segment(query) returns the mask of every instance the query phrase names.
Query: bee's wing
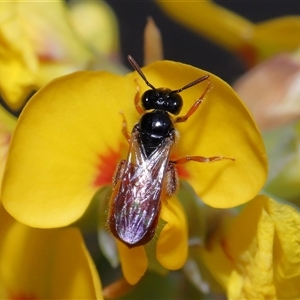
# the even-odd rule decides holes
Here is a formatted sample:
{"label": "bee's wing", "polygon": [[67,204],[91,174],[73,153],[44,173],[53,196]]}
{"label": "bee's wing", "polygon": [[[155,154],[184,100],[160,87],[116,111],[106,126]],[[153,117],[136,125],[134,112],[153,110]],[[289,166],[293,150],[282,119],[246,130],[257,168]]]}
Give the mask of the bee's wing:
{"label": "bee's wing", "polygon": [[113,191],[110,201],[111,202],[109,221],[112,232],[129,245],[144,244],[153,238],[159,215],[161,204],[160,200],[163,184],[164,177],[168,166],[171,149],[175,139],[170,138],[166,138],[160,146],[147,158],[145,152],[139,141],[139,132],[133,129],[128,157],[121,175]]}

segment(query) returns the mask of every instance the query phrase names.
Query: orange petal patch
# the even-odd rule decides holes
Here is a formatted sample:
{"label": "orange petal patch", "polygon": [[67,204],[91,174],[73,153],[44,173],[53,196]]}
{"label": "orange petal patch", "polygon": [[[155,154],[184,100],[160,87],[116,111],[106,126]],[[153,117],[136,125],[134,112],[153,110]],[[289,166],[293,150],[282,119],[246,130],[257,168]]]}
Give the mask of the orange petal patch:
{"label": "orange petal patch", "polygon": [[99,172],[95,179],[94,184],[94,185],[98,187],[106,185],[110,185],[112,183],[112,179],[115,173],[115,171],[119,162],[121,158],[121,146],[119,151],[115,151],[114,149],[109,149],[107,153],[108,154],[99,154],[98,172]]}

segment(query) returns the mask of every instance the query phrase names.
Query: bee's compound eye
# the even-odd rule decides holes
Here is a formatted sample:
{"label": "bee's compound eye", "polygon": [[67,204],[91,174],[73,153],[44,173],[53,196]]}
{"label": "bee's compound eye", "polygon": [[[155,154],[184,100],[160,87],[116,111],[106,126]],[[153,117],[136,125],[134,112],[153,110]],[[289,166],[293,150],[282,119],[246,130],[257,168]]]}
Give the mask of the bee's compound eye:
{"label": "bee's compound eye", "polygon": [[177,93],[172,93],[168,95],[168,99],[167,104],[168,104],[166,110],[167,111],[172,114],[176,115],[179,114],[181,110],[183,105],[183,101],[181,96]]}
{"label": "bee's compound eye", "polygon": [[146,90],[142,96],[141,100],[142,106],[145,110],[148,110],[156,108],[156,103],[159,96],[156,90]]}

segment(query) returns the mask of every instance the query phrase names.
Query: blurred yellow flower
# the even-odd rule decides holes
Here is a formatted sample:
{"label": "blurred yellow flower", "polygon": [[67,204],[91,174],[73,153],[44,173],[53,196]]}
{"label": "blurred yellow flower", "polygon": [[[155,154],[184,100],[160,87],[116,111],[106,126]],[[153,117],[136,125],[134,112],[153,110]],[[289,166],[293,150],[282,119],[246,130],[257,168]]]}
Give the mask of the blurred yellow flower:
{"label": "blurred yellow flower", "polygon": [[74,228],[58,229],[51,229],[47,230],[31,228],[16,221],[6,212],[0,203],[0,299],[103,299],[101,293],[101,286],[97,271],[86,249],[79,230]]}
{"label": "blurred yellow flower", "polygon": [[[128,149],[128,145],[121,132],[122,119],[119,112],[123,111],[130,129],[139,119],[133,103],[138,83],[143,94],[147,87],[141,78],[134,72],[122,77],[104,72],[78,72],[55,80],[38,92],[30,101],[20,117],[12,140],[4,178],[1,198],[6,209],[20,222],[34,227],[49,228],[65,226],[81,217],[97,190],[106,185],[110,185],[112,176],[118,162]],[[249,113],[232,89],[218,77],[210,73],[210,80],[215,87],[196,114],[184,124],[180,125],[181,140],[177,145],[174,156],[197,155],[210,156],[219,155],[236,158],[234,162],[228,160],[212,164],[189,163],[178,167],[179,177],[188,181],[205,202],[211,206],[224,208],[231,207],[247,202],[255,196],[264,184],[267,168],[264,146],[259,133]],[[167,269],[178,269],[184,264],[187,253],[187,232],[186,217],[176,196],[162,202],[161,218],[168,223],[163,227],[157,240],[156,253],[157,260]],[[209,73],[190,66],[163,60],[142,69],[154,86],[163,86],[175,89]],[[118,242],[124,275],[130,284],[137,282],[147,268],[147,257],[143,246],[130,249]],[[206,83],[181,92],[184,99],[184,115],[206,88]]]}
{"label": "blurred yellow flower", "polygon": [[156,3],[169,15],[177,21],[210,39],[223,47],[240,55],[249,67],[278,53],[288,51],[292,51],[298,48],[300,44],[300,39],[299,35],[300,27],[300,17],[296,16],[289,16],[273,19],[256,24],[208,0],[204,1],[199,0],[195,1],[163,1],[157,0]]}
{"label": "blurred yellow flower", "polygon": [[300,289],[299,285],[300,275],[300,215],[298,211],[289,205],[279,203],[266,196],[258,196],[247,204],[240,214],[223,223],[219,232],[215,232],[210,238],[207,248],[202,249],[201,254],[204,261],[210,270],[226,290],[229,299],[298,299],[300,296]]}
{"label": "blurred yellow flower", "polygon": [[[11,109],[16,110],[22,107],[32,92],[38,89],[54,78],[78,70],[91,68],[92,65],[98,63],[97,68],[101,67],[101,63],[105,64],[104,68],[112,69],[116,69],[113,65],[108,63],[104,58],[104,53],[97,52],[99,47],[97,49],[85,42],[81,35],[76,31],[77,26],[71,27],[71,15],[66,5],[63,1],[49,1],[45,2],[31,1],[8,1],[0,3],[0,73],[4,76],[1,80],[0,85],[0,92],[3,99]],[[97,34],[106,36],[111,28],[106,28],[103,32]],[[116,46],[114,45],[111,50],[116,52]],[[116,27],[115,19],[111,22]],[[107,46],[105,52],[109,51]],[[117,32],[114,27],[113,32]]]}
{"label": "blurred yellow flower", "polygon": [[77,32],[83,38],[85,42],[94,52],[113,57],[117,56],[119,51],[119,37],[118,22],[114,13],[108,4],[104,1],[83,2],[74,0],[69,1],[70,17],[74,28]]}
{"label": "blurred yellow flower", "polygon": [[244,75],[232,86],[250,110],[259,127],[263,132],[263,136],[268,155],[270,168],[268,181],[265,187],[265,190],[275,196],[294,201],[298,201],[300,194],[300,178],[299,174],[300,158],[299,152],[300,134],[299,128],[300,112],[300,90],[299,86],[300,76],[300,48],[296,52],[290,53],[281,53],[259,64]]}

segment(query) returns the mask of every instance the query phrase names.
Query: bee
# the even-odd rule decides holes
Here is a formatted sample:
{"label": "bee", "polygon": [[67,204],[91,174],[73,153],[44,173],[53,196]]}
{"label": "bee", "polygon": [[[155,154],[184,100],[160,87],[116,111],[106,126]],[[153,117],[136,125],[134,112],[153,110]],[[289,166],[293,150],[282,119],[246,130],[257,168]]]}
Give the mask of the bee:
{"label": "bee", "polygon": [[171,115],[178,115],[182,109],[183,101],[180,92],[208,79],[209,75],[203,76],[177,90],[172,90],[168,88],[155,88],[147,79],[135,60],[129,55],[128,60],[150,89],[143,93],[141,100],[137,91],[134,101],[135,108],[141,117],[138,123],[134,126],[130,136],[127,130],[127,124],[124,117],[122,132],[129,143],[129,148],[127,159],[120,162],[117,166],[113,180],[113,190],[109,202],[109,209],[107,222],[113,235],[130,248],[148,243],[154,236],[161,210],[162,200],[166,199],[175,193],[179,184],[177,174],[176,165],[191,161],[202,162],[211,162],[229,158],[218,156],[211,157],[195,156],[187,156],[174,160],[170,159],[176,139],[175,123],[184,122],[195,112],[202,102],[205,96],[212,88],[212,83],[208,81],[208,85],[200,97],[192,106],[184,116],[179,116],[173,119]]}

